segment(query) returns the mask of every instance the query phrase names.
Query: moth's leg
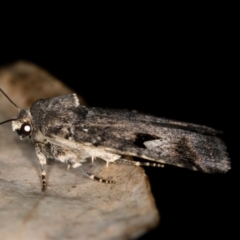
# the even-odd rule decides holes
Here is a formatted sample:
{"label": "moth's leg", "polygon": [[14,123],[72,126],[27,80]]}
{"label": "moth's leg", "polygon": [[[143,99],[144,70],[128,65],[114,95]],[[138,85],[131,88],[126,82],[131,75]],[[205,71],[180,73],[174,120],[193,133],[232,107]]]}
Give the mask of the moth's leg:
{"label": "moth's leg", "polygon": [[95,180],[103,183],[110,184],[115,184],[115,182],[111,180],[106,180],[98,177],[85,171],[83,168],[80,168],[81,172],[82,170],[83,175],[93,180]]}
{"label": "moth's leg", "polygon": [[72,167],[72,163],[69,161],[67,161],[68,165],[67,166],[67,170],[68,170]]}
{"label": "moth's leg", "polygon": [[92,155],[91,156],[92,160],[92,163],[94,159],[95,161],[95,158],[99,158],[105,161],[106,161],[106,167],[108,167],[109,163],[114,162],[122,157],[121,156],[121,155],[113,153],[108,152],[104,150],[100,150],[96,152],[96,150],[92,151],[91,149],[89,150],[93,152],[88,154]]}
{"label": "moth's leg", "polygon": [[72,168],[76,168],[82,165],[81,163],[74,161],[68,160],[66,161],[68,165],[67,168],[68,171],[72,166]]}
{"label": "moth's leg", "polygon": [[141,162],[132,160],[120,159],[118,160],[117,160],[114,162],[121,164],[133,165],[138,166],[143,166],[158,167],[164,167],[164,164],[152,162]]}
{"label": "moth's leg", "polygon": [[42,191],[43,193],[46,189],[46,173],[44,167],[44,165],[42,164],[40,164],[41,168],[41,172],[42,186]]}
{"label": "moth's leg", "polygon": [[40,144],[36,143],[38,144],[35,144],[35,148],[36,152],[40,165],[41,169],[41,173],[42,187],[42,191],[43,193],[46,189],[46,174],[44,166],[46,163],[46,156],[43,154]]}

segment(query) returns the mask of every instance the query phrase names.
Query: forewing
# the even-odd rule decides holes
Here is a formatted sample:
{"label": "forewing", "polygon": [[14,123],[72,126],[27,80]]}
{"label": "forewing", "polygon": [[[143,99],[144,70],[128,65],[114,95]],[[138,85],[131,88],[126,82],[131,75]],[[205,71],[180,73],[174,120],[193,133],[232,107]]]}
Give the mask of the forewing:
{"label": "forewing", "polygon": [[89,108],[79,105],[75,95],[69,95],[56,98],[40,100],[33,104],[31,108],[31,113],[34,119],[39,119],[37,124],[43,135],[51,139],[66,147],[71,147],[75,142],[75,147],[82,151],[88,151],[92,153],[99,151],[104,155],[104,152],[115,154],[134,156],[154,161],[206,172],[227,172],[230,168],[229,159],[226,152],[226,148],[223,142],[216,136],[218,132],[212,128],[154,117],[128,111],[118,111],[95,108]]}

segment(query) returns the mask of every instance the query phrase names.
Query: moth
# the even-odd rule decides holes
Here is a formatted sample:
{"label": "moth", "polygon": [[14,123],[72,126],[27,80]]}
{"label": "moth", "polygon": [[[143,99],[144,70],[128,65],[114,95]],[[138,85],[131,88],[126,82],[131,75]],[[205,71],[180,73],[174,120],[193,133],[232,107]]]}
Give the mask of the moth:
{"label": "moth", "polygon": [[[14,119],[10,119],[1,123],[12,122],[12,128],[18,135],[21,140],[25,139],[29,139],[33,142],[40,165],[41,169],[42,187],[42,191],[46,190],[46,180],[45,165],[48,158],[54,159],[68,164],[68,168],[79,168],[85,176],[98,181],[108,183],[114,183],[114,181],[106,180],[93,175],[84,170],[82,163],[89,159],[93,161],[98,158],[105,160],[107,164],[112,163],[124,163],[122,164],[153,166],[159,167],[168,164],[208,173],[223,172],[227,172],[230,168],[230,162],[225,145],[217,135],[220,132],[211,128],[190,123],[180,122],[146,115],[130,111],[105,109],[82,106],[76,94],[72,94],[68,95],[45,99],[41,99],[33,103],[30,109],[20,109],[11,100],[4,92],[0,89],[10,102],[19,109],[18,117]],[[133,157],[149,160],[147,162],[135,161]]]}

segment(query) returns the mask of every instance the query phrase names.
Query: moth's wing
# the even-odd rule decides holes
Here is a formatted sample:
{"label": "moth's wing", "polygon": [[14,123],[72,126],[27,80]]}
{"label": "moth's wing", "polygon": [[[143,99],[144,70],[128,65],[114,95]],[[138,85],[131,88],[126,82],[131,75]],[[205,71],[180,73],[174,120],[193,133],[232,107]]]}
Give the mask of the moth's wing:
{"label": "moth's wing", "polygon": [[[117,111],[94,108],[89,108],[79,105],[75,95],[68,95],[55,98],[40,100],[33,104],[30,110],[35,122],[35,129],[39,129],[47,138],[55,138],[56,144],[70,145],[75,141],[80,146],[90,147],[89,152],[98,151],[106,152],[118,155],[124,155],[135,156],[146,159],[202,171],[207,172],[226,172],[230,167],[229,159],[226,152],[226,148],[223,142],[216,135],[217,131],[211,128],[194,124],[184,123],[168,120],[131,112],[123,111]],[[60,139],[69,141],[62,143]]]}
{"label": "moth's wing", "polygon": [[226,147],[220,138],[214,136],[219,132],[211,128],[194,124],[184,123],[154,117],[126,111],[116,111],[93,108],[89,108],[85,116],[75,127],[75,142],[87,142],[100,149],[104,149],[107,151],[123,155],[135,156],[146,159],[196,170],[207,172],[227,172],[230,168],[230,162],[226,151]]}

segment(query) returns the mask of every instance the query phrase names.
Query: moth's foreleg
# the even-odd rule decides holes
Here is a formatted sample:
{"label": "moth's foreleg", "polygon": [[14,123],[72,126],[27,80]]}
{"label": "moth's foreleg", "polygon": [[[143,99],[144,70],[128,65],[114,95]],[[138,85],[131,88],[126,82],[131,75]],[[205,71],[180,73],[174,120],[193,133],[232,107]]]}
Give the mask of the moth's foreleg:
{"label": "moth's foreleg", "polygon": [[93,180],[104,183],[109,184],[115,184],[115,182],[111,180],[106,180],[98,177],[85,171],[83,168],[80,168],[82,172],[84,175],[85,176]]}
{"label": "moth's foreleg", "polygon": [[46,173],[44,167],[44,165],[43,164],[39,165],[41,166],[41,172],[42,186],[42,191],[43,193],[46,189]]}
{"label": "moth's foreleg", "polygon": [[46,174],[44,166],[46,163],[46,158],[42,151],[41,147],[39,143],[37,143],[36,145],[35,143],[35,148],[36,152],[40,165],[41,169],[41,173],[42,187],[42,191],[43,193],[46,189]]}
{"label": "moth's foreleg", "polygon": [[130,165],[141,166],[159,167],[164,167],[164,164],[152,162],[142,162],[130,160],[122,159],[118,159],[120,160],[116,160],[115,163],[124,164]]}

